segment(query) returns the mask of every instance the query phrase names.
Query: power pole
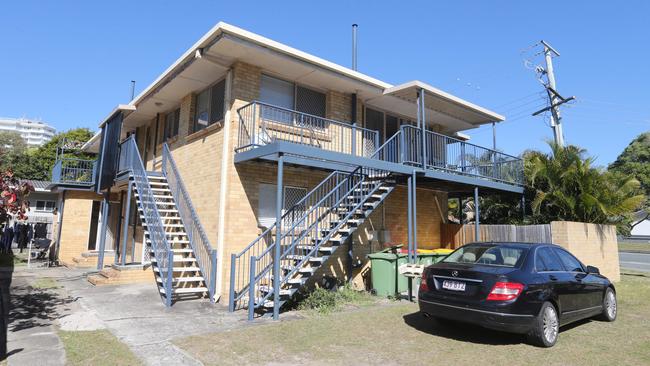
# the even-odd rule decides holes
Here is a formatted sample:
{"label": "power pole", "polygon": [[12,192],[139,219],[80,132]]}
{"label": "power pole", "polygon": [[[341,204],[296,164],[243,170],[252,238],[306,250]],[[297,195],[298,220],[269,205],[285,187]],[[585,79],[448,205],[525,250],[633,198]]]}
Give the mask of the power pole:
{"label": "power pole", "polygon": [[552,59],[554,56],[558,57],[561,55],[547,42],[543,40],[540,42],[544,48],[543,52],[545,60],[546,68],[537,67],[537,72],[548,77],[545,86],[549,101],[549,106],[532,114],[534,116],[546,111],[551,111],[551,128],[553,129],[554,139],[555,143],[561,147],[564,147],[564,139],[559,106],[576,98],[575,97],[563,98],[557,91],[555,78]]}

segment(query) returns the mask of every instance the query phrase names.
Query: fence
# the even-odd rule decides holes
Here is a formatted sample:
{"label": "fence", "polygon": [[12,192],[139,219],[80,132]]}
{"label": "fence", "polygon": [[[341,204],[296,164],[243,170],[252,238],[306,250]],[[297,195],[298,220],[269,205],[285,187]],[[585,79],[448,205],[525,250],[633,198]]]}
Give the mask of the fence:
{"label": "fence", "polygon": [[479,241],[483,241],[535,243],[551,243],[559,245],[569,250],[585,264],[598,267],[603,274],[614,281],[620,280],[620,274],[616,230],[614,226],[562,221],[554,221],[549,224],[539,225],[479,225],[480,237],[477,241],[475,237],[475,225],[441,224],[441,241],[442,247],[457,248],[468,243]]}

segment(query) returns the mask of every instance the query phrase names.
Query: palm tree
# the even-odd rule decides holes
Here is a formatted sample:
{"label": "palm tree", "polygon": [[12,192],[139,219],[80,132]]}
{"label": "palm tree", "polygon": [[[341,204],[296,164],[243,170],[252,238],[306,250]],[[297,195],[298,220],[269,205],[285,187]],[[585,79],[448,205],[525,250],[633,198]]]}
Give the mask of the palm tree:
{"label": "palm tree", "polygon": [[525,171],[528,182],[535,194],[531,205],[534,215],[538,216],[538,221],[561,220],[620,225],[628,219],[632,213],[643,204],[645,197],[640,190],[640,183],[635,179],[624,175],[605,172],[593,166],[594,158],[585,156],[585,150],[575,146],[562,147],[550,142],[551,154],[539,152],[529,152],[525,160]]}

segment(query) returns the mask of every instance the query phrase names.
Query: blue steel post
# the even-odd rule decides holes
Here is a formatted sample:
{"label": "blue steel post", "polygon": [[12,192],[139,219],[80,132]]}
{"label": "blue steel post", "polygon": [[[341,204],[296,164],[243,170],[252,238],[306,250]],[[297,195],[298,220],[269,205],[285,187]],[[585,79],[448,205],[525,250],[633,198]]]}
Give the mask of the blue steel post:
{"label": "blue steel post", "polygon": [[273,315],[273,319],[275,320],[279,319],[280,283],[280,257],[281,253],[282,217],[283,195],[283,178],[284,156],[281,152],[278,157],[276,196],[276,236],[274,252],[273,286],[273,296],[274,300]]}
{"label": "blue steel post", "polygon": [[413,214],[412,212],[413,219],[412,217],[413,227],[413,242],[412,251],[413,251],[411,263],[417,263],[417,245],[418,247],[417,240],[417,207],[416,203],[417,197],[416,193],[417,189],[416,178],[416,174],[415,169],[412,173],[412,193],[411,198],[412,196],[412,208]]}
{"label": "blue steel post", "polygon": [[475,241],[480,241],[480,232],[479,228],[480,222],[480,217],[479,196],[479,191],[478,187],[474,187],[474,195],[475,217]]}
{"label": "blue steel post", "polygon": [[210,281],[208,285],[209,285],[210,302],[214,304],[216,297],[216,282],[217,260],[217,251],[212,249],[211,254],[211,260]]}
{"label": "blue steel post", "polygon": [[525,195],[522,195],[521,198],[521,205],[522,221],[525,220],[526,215],[526,211],[525,204],[526,204]]}
{"label": "blue steel post", "polygon": [[257,105],[255,102],[253,105],[252,112],[251,131],[251,142],[250,140],[251,145],[255,145],[256,143],[255,139],[258,132],[257,131],[257,122],[256,113]]}
{"label": "blue steel post", "polygon": [[110,189],[109,192],[104,194],[102,205],[102,220],[100,240],[99,247],[99,251],[97,269],[99,270],[103,269],[104,260],[105,244],[107,232],[108,214],[109,199]]}
{"label": "blue steel post", "polygon": [[408,196],[407,201],[408,199],[407,208],[407,226],[408,244],[407,251],[409,263],[411,262],[411,251],[413,243],[413,239],[412,210],[412,176],[407,177],[407,188]]}
{"label": "blue steel post", "polygon": [[230,263],[231,263],[230,277],[229,300],[229,310],[230,312],[234,312],[235,302],[234,298],[235,296],[235,287],[234,289],[235,284],[236,268],[235,264],[236,260],[236,254],[232,253],[234,254],[231,254],[231,259]]}
{"label": "blue steel post", "polygon": [[174,266],[173,251],[170,250],[168,256],[167,273],[167,277],[166,281],[167,283],[165,287],[166,289],[165,294],[166,292],[166,306],[170,308],[172,304],[173,288],[172,284],[173,278],[173,270]]}
{"label": "blue steel post", "polygon": [[354,156],[356,155],[356,129],[357,125],[356,122],[352,124],[351,134],[352,132],[351,141],[351,155]]}
{"label": "blue steel post", "polygon": [[421,138],[422,146],[422,150],[423,168],[426,169],[427,167],[427,163],[426,140],[426,129],[425,106],[425,93],[424,89],[420,89],[420,102],[419,104],[420,108],[419,117],[421,120],[421,132],[422,136]]}
{"label": "blue steel post", "polygon": [[405,142],[405,125],[400,126],[400,143],[399,147],[400,147],[399,151],[400,157],[400,163],[404,163],[405,161],[405,151],[406,147]]}
{"label": "blue steel post", "polygon": [[254,312],[256,303],[255,302],[255,283],[256,263],[257,259],[256,256],[250,256],[249,280],[249,286],[248,309],[248,321],[252,321],[254,317]]}
{"label": "blue steel post", "polygon": [[127,194],[126,211],[125,209],[123,232],[122,241],[121,260],[121,264],[125,266],[126,260],[126,253],[128,230],[130,218],[132,194],[132,188],[133,182],[129,179]]}

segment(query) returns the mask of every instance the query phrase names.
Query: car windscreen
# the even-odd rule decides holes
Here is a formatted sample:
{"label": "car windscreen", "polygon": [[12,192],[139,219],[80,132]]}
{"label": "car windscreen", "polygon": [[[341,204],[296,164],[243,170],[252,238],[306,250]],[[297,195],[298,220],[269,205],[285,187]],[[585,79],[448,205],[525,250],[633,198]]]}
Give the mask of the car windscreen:
{"label": "car windscreen", "polygon": [[504,245],[467,245],[455,251],[442,261],[446,263],[453,263],[476,264],[513,267],[518,266],[525,256],[528,249]]}

